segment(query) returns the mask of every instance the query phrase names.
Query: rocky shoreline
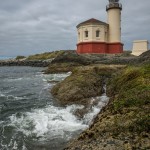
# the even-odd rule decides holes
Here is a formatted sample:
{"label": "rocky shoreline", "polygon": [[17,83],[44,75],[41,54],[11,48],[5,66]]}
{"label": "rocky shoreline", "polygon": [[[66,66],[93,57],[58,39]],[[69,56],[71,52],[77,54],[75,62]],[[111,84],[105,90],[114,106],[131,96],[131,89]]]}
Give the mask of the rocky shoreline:
{"label": "rocky shoreline", "polygon": [[74,112],[77,117],[82,118],[92,106],[89,107],[90,103],[90,99],[93,97],[100,96],[103,92],[103,85],[106,84],[107,88],[107,94],[110,98],[108,105],[99,113],[93,121],[92,125],[85,131],[79,135],[79,137],[70,141],[64,150],[150,150],[150,123],[149,115],[150,113],[150,51],[145,52],[141,56],[137,57],[130,55],[99,55],[94,54],[92,55],[87,54],[85,55],[79,55],[74,51],[62,51],[64,52],[59,52],[53,57],[49,60],[22,60],[0,61],[0,66],[23,66],[44,67],[48,67],[44,72],[48,74],[51,73],[62,73],[72,71],[71,75],[67,77],[64,81],[58,83],[52,88],[51,92],[54,98],[63,106],[74,104],[81,104],[85,106],[84,109]]}
{"label": "rocky shoreline", "polygon": [[[124,54],[123,56],[119,55],[113,55],[95,54],[90,54],[80,55],[75,52],[77,51],[71,50],[59,50],[61,51],[56,51],[48,53],[39,54],[33,55],[26,57],[22,56],[18,56],[14,59],[2,60],[0,60],[0,66],[26,66],[45,67],[49,66],[50,67],[49,72],[47,69],[47,73],[51,73],[51,72],[51,70],[55,70],[53,71],[52,72],[55,73],[55,72],[59,73],[59,69],[58,71],[56,71],[56,67],[62,66],[61,68],[70,68],[65,71],[71,70],[69,69],[78,66],[84,66],[92,64],[125,64],[130,63],[135,61],[136,57],[131,56],[129,57],[128,57]],[[62,70],[62,72],[66,72],[64,71]],[[67,66],[64,66],[65,65]]]}
{"label": "rocky shoreline", "polygon": [[150,110],[150,64],[145,64],[147,65],[143,65],[136,67],[133,66],[129,67],[125,67],[119,68],[110,73],[111,77],[107,81],[107,94],[110,98],[108,105],[99,113],[92,124],[89,129],[81,133],[79,137],[71,141],[68,145],[64,150],[135,150],[146,150],[150,149],[150,134],[149,132],[150,122],[149,118]]}
{"label": "rocky shoreline", "polygon": [[[54,86],[51,92],[56,99],[63,105],[72,104],[81,104],[85,106],[85,108],[74,113],[79,117],[83,117],[86,113],[89,108],[89,100],[92,96],[101,95],[103,82],[105,80],[107,80],[106,84],[107,86],[107,94],[110,98],[110,101],[106,107],[97,115],[89,129],[81,133],[79,137],[75,139],[70,141],[64,150],[135,150],[146,150],[150,149],[150,135],[149,131],[150,123],[149,117],[150,111],[150,86],[150,51],[138,57],[133,58],[125,58],[126,62],[123,58],[116,58],[118,59],[117,63],[113,63],[116,57],[109,59],[110,63],[106,63],[105,65],[97,63],[89,64],[78,66],[70,71],[73,73],[63,81],[59,83]],[[63,72],[63,61],[59,69]],[[57,61],[55,64],[59,66]],[[116,65],[109,65],[111,64],[118,64]],[[119,64],[126,64],[124,65],[117,65]],[[58,70],[56,68],[56,73]]]}
{"label": "rocky shoreline", "polygon": [[3,66],[23,66],[42,67],[48,67],[47,71],[46,69],[45,72],[46,73],[56,73],[67,72],[75,68],[75,67],[92,65],[93,64],[108,64],[106,65],[113,64],[117,64],[122,65],[133,64],[135,65],[141,63],[147,63],[148,60],[150,63],[149,56],[149,51],[138,57],[132,56],[129,52],[125,52],[122,54],[115,55],[95,54],[88,54],[80,55],[75,52],[77,51],[71,50],[62,50],[60,51],[56,51],[48,53],[38,54],[27,57],[26,57],[22,59],[23,56],[17,57],[15,58],[17,59],[0,60],[0,67]]}
{"label": "rocky shoreline", "polygon": [[0,63],[0,67],[5,66],[24,66],[39,67],[46,67],[51,63],[49,61],[35,60],[17,60],[13,59],[15,60],[1,60]]}

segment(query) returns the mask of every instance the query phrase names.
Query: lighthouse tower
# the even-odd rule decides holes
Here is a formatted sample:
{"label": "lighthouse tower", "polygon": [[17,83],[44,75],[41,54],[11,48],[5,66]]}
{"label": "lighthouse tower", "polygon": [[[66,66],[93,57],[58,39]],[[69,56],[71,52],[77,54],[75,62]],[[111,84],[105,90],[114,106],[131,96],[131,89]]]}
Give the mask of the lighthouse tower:
{"label": "lighthouse tower", "polygon": [[123,51],[123,45],[121,42],[121,14],[122,6],[119,2],[119,0],[109,0],[109,4],[106,7],[106,9],[108,17],[108,22],[106,23],[102,21],[92,18],[78,24],[77,27],[78,40],[77,41],[77,53],[83,54],[84,53],[90,53],[109,54],[115,54],[122,53]]}
{"label": "lighthouse tower", "polygon": [[106,6],[107,16],[107,20],[108,20],[107,22],[109,25],[108,39],[109,51],[111,53],[122,53],[123,51],[123,44],[121,42],[121,16],[122,4],[118,2],[120,1],[118,0],[109,0],[109,4]]}

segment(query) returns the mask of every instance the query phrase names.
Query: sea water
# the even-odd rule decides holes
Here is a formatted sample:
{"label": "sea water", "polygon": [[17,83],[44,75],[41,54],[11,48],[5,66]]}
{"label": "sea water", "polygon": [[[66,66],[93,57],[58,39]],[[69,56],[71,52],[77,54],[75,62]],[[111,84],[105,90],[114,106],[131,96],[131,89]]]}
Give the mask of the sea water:
{"label": "sea water", "polygon": [[0,60],[6,60],[13,59],[15,57],[9,56],[0,56]]}
{"label": "sea water", "polygon": [[[104,94],[100,97],[96,97],[99,99],[99,103],[95,106],[81,119],[77,118],[74,114],[75,110],[85,107],[81,105],[70,105],[63,107],[57,103],[50,93],[51,88],[56,84],[56,81],[62,81],[72,73],[58,74],[52,74],[46,75],[41,72],[45,68],[23,67],[0,67],[0,150],[62,150],[67,142],[72,138],[75,137],[89,126],[94,116],[100,111],[102,107],[106,105],[108,101],[108,97]],[[55,82],[49,82],[54,80]],[[92,100],[95,98],[91,98],[91,102]]]}

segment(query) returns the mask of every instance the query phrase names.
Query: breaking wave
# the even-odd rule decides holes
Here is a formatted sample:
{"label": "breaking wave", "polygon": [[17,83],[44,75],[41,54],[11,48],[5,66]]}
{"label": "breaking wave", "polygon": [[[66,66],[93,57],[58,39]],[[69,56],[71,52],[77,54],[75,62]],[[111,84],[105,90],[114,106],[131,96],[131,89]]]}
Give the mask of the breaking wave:
{"label": "breaking wave", "polygon": [[[23,70],[27,69],[29,74],[25,73],[24,77],[17,76],[16,80],[12,80],[7,86],[6,83],[2,78],[1,82],[3,86],[0,87],[0,110],[1,114],[0,121],[0,149],[5,150],[42,150],[61,150],[66,142],[70,139],[89,127],[93,119],[102,108],[107,104],[109,99],[106,95],[106,92],[100,97],[91,98],[91,107],[82,119],[74,115],[76,111],[85,107],[81,105],[72,105],[64,107],[60,107],[53,99],[53,98],[49,93],[49,89],[58,81],[64,80],[68,76],[72,73],[62,74],[57,74],[45,75],[40,73],[38,69],[32,69],[28,71],[31,68],[23,68]],[[16,68],[17,75],[23,71]],[[97,105],[92,105],[93,101],[97,101]],[[24,80],[25,77],[29,80]],[[7,68],[5,72],[8,72]],[[17,88],[20,87],[21,89]],[[22,85],[22,87],[19,86]]]}

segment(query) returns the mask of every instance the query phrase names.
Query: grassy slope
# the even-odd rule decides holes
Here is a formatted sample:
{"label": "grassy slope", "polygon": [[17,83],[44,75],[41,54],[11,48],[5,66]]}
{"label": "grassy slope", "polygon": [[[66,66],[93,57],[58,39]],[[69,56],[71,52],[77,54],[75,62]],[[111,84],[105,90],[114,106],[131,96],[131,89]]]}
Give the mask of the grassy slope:
{"label": "grassy slope", "polygon": [[150,104],[150,65],[145,65],[141,67],[129,67],[125,69],[125,70],[114,77],[112,81],[110,81],[108,91],[113,100],[111,108],[112,113],[117,114],[126,114],[126,118],[128,116],[130,120],[126,126],[127,127],[122,129],[125,130],[125,129],[130,132],[135,132],[140,133],[144,131],[145,132],[149,132],[150,122],[149,114],[150,112],[149,108]]}
{"label": "grassy slope", "polygon": [[31,55],[26,59],[29,60],[45,60],[54,58],[59,55],[65,52],[65,50],[62,50],[58,51],[48,52],[40,54]]}
{"label": "grassy slope", "polygon": [[150,128],[150,65],[146,65],[137,67],[130,66],[122,71],[116,73],[108,83],[108,94],[110,97],[110,102],[107,107],[103,109],[103,111],[95,118],[94,122],[90,128],[81,134],[79,138],[72,142],[68,148],[65,149],[70,149],[74,150],[76,148],[87,150],[91,149],[94,150],[100,150],[98,149],[109,150],[107,149],[116,150],[132,149],[134,150],[141,149],[145,150],[150,149],[150,136],[149,132]]}

